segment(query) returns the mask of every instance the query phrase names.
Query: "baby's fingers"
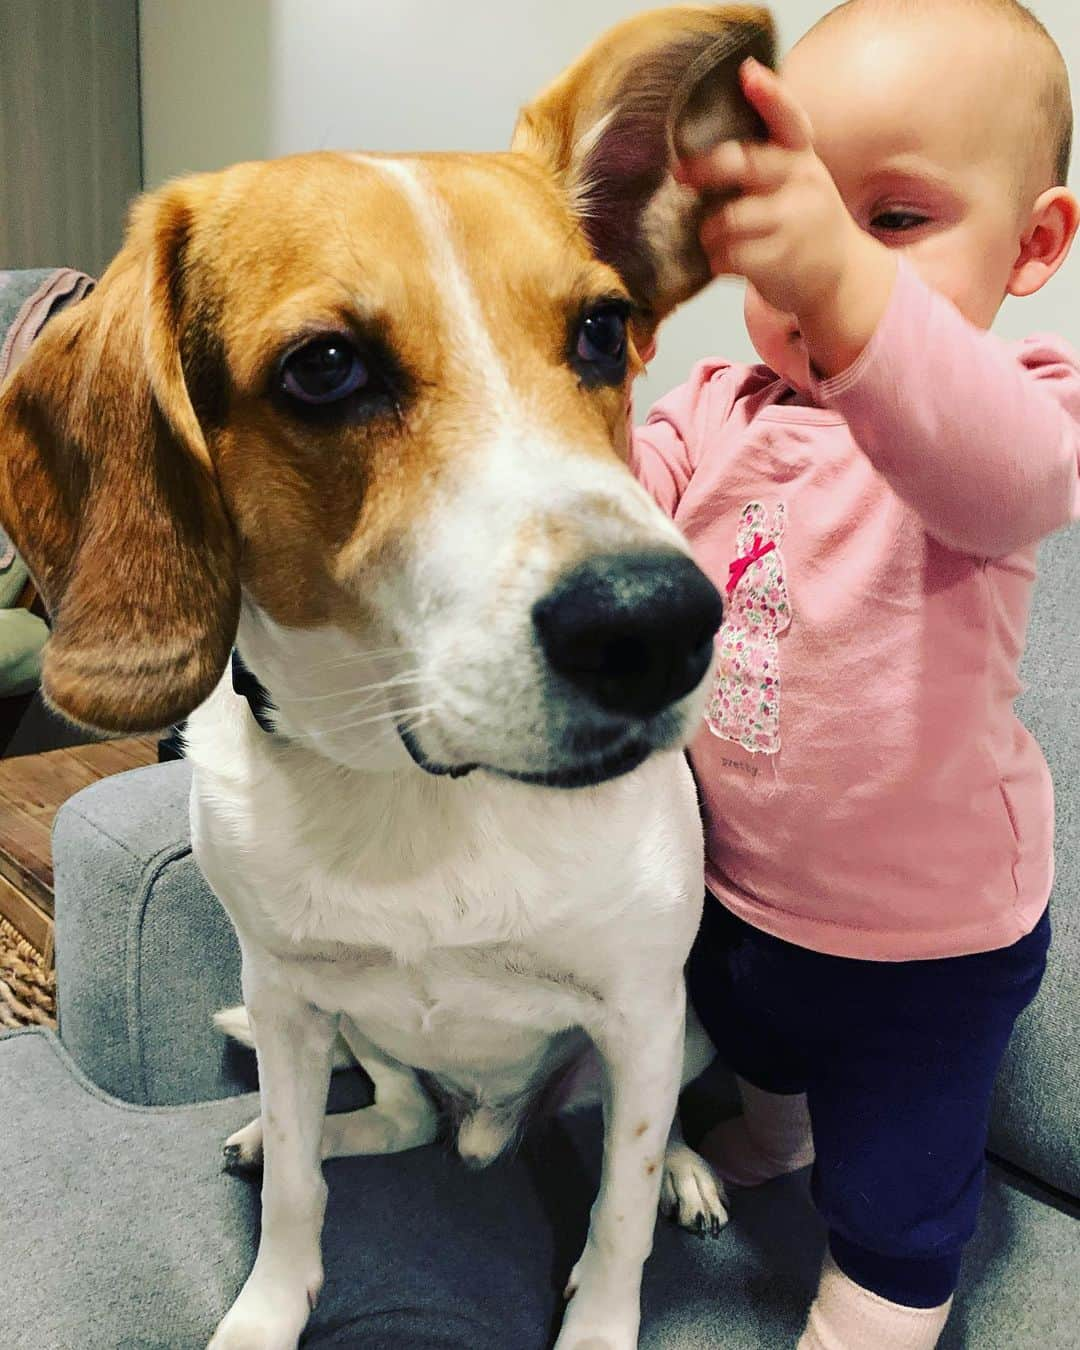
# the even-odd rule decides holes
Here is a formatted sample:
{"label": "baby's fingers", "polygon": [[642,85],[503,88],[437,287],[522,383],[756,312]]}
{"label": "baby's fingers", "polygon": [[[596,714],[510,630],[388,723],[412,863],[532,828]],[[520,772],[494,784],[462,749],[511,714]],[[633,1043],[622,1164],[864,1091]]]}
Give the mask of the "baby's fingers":
{"label": "baby's fingers", "polygon": [[730,141],[720,144],[708,155],[681,161],[675,166],[674,177],[701,193],[713,192],[766,193],[774,191],[786,181],[791,171],[791,154],[773,145]]}
{"label": "baby's fingers", "polygon": [[737,243],[763,238],[776,232],[776,213],[766,204],[752,198],[744,198],[726,204],[712,212],[703,220],[699,232],[700,241],[704,250],[710,257]]}
{"label": "baby's fingers", "polygon": [[811,124],[807,115],[783,81],[776,73],[751,58],[744,62],[740,72],[744,94],[766,124],[771,144],[793,151],[803,151],[811,148],[813,141]]}

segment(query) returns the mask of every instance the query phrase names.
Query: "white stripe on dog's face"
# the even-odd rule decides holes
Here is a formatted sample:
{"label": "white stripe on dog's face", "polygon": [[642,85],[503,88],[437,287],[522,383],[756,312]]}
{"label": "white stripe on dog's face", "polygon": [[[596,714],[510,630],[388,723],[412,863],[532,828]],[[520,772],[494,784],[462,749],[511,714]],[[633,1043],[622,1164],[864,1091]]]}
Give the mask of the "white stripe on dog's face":
{"label": "white stripe on dog's face", "polygon": [[[681,538],[611,454],[608,430],[599,420],[587,441],[566,432],[555,408],[546,408],[534,377],[546,354],[528,346],[512,366],[491,328],[500,316],[491,293],[507,279],[488,275],[483,254],[470,254],[471,270],[457,241],[461,229],[426,165],[416,161],[362,157],[362,161],[399,187],[413,214],[422,240],[448,385],[452,386],[459,440],[440,468],[439,484],[403,536],[394,571],[380,576],[381,610],[426,672],[418,704],[432,709],[416,731],[425,756],[439,764],[481,763],[520,772],[545,772],[562,759],[552,742],[553,724],[575,719],[604,722],[594,708],[552,710],[551,680],[533,631],[532,608],[571,566],[593,555],[663,547],[684,548]],[[679,715],[664,724],[663,739],[679,736],[684,723]],[[527,329],[527,314],[509,316]]]}
{"label": "white stripe on dog's face", "polygon": [[428,254],[429,277],[442,302],[446,337],[456,359],[474,374],[485,392],[486,411],[507,427],[524,429],[524,408],[511,386],[504,363],[493,341],[475,292],[454,244],[455,224],[443,199],[434,191],[431,179],[419,162],[398,158],[378,158],[358,155],[354,158],[369,165],[398,185],[413,211]]}

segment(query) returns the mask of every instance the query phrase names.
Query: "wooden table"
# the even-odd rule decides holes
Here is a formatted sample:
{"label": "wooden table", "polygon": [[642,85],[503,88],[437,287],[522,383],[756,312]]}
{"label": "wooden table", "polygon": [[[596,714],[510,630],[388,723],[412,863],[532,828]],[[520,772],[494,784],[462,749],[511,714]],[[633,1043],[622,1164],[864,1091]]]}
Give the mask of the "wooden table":
{"label": "wooden table", "polygon": [[149,736],[123,740],[107,741],[0,761],[0,913],[42,956],[49,969],[53,961],[53,875],[50,841],[52,822],[60,805],[78,790],[109,775],[154,763],[157,759],[157,738]]}

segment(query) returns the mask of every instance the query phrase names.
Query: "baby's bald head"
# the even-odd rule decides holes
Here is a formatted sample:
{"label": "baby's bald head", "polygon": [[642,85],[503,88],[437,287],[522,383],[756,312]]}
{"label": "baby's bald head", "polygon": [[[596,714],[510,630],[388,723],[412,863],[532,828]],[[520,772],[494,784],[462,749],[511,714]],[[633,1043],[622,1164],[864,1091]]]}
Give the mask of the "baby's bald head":
{"label": "baby's bald head", "polygon": [[1015,147],[1016,169],[1026,192],[1034,196],[1051,187],[1067,183],[1072,149],[1073,115],[1069,77],[1060,49],[1035,15],[1017,0],[847,0],[828,13],[798,43],[792,56],[811,54],[820,41],[835,34],[840,26],[865,25],[871,33],[889,21],[907,24],[926,23],[932,28],[947,23],[982,25],[978,35],[989,38],[995,32],[985,25],[995,25],[997,36],[1003,40],[995,49],[1001,75],[986,89],[988,98],[1014,100],[1017,108]]}

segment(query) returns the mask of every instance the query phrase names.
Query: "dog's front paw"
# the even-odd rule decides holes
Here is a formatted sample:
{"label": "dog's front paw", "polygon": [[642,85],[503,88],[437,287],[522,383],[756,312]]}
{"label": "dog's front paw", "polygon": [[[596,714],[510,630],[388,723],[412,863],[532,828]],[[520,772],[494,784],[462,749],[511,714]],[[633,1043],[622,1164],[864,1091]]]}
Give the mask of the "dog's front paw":
{"label": "dog's front paw", "polygon": [[639,1315],[636,1305],[631,1312],[595,1304],[582,1294],[570,1303],[554,1350],[637,1350]]}
{"label": "dog's front paw", "polygon": [[296,1350],[300,1336],[316,1303],[322,1282],[321,1272],[299,1287],[290,1281],[288,1286],[271,1287],[270,1282],[250,1278],[230,1310],[222,1320],[208,1345],[208,1350]]}
{"label": "dog's front paw", "polygon": [[723,1184],[703,1158],[683,1142],[669,1144],[666,1155],[660,1202],[661,1214],[700,1236],[718,1237],[721,1229],[729,1221]]}
{"label": "dog's front paw", "polygon": [[595,1254],[587,1245],[585,1251],[573,1270],[565,1290],[565,1297],[570,1300],[554,1350],[637,1350],[640,1317],[640,1302],[637,1287],[617,1289],[605,1278],[602,1265],[596,1262]]}
{"label": "dog's front paw", "polygon": [[565,1342],[562,1334],[556,1343],[555,1350],[575,1350],[636,1350],[638,1343],[636,1335],[631,1339],[624,1339],[615,1333],[600,1330],[592,1332],[575,1333],[572,1340]]}

